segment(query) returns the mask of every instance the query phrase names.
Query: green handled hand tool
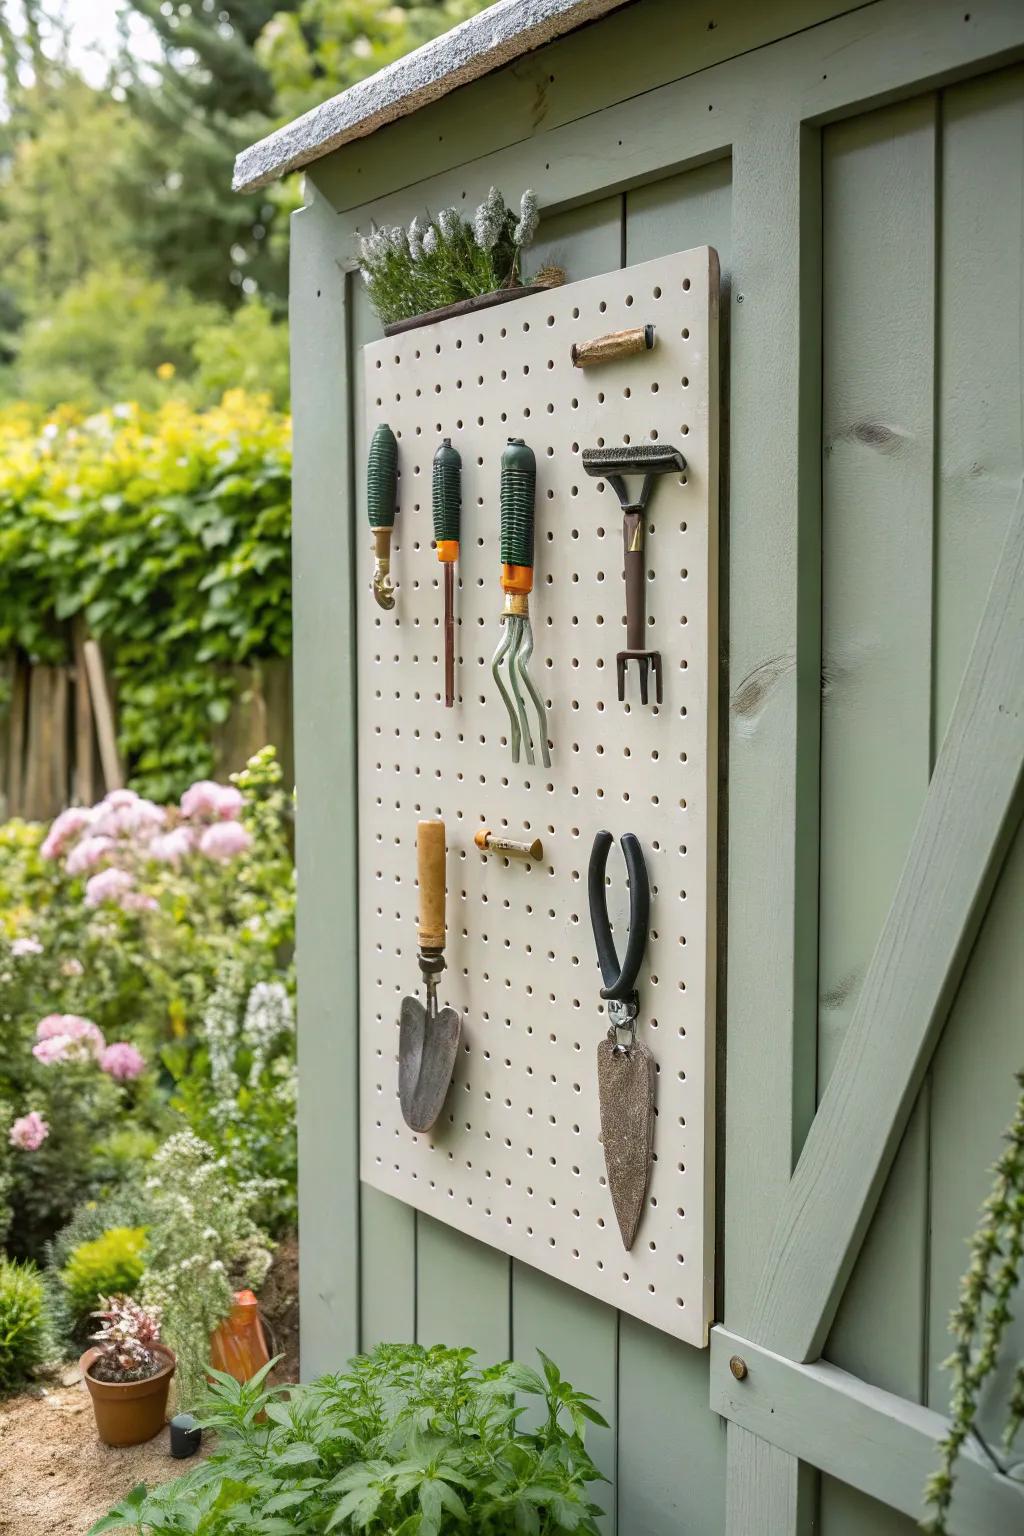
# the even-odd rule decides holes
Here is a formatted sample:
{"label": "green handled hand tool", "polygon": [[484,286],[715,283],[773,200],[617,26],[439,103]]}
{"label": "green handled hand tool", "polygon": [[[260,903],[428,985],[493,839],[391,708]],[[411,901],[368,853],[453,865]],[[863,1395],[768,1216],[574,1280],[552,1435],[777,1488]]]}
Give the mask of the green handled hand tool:
{"label": "green handled hand tool", "polygon": [[373,594],[378,605],[387,611],[395,606],[395,597],[390,578],[390,564],[391,542],[397,503],[397,477],[398,447],[394,433],[388,424],[380,423],[374,432],[369,451],[367,471],[367,496],[368,518],[374,537],[374,553]]}
{"label": "green handled hand tool", "polygon": [[[550,766],[545,704],[527,668],[534,648],[529,612],[529,596],[533,583],[534,537],[534,511],[536,464],[534,453],[521,438],[510,438],[502,456],[500,481],[502,589],[505,595],[501,620],[504,632],[492,659],[491,672],[509,715],[512,762],[519,763],[521,745],[525,746],[527,764],[534,765],[534,744],[519,683],[524,684],[537,711],[542,761],[545,767]],[[507,661],[507,681],[501,669]]]}
{"label": "green handled hand tool", "polygon": [[444,656],[445,706],[450,709],[454,703],[454,608],[455,566],[458,561],[461,513],[461,456],[446,436],[434,455],[432,490],[432,514],[437,557],[444,570]]}

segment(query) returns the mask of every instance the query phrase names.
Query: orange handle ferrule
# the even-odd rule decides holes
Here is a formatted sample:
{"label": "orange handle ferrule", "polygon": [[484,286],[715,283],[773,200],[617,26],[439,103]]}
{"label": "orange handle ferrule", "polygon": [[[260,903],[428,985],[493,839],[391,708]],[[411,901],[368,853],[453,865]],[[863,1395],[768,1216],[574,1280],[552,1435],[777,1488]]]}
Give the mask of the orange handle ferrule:
{"label": "orange handle ferrule", "polygon": [[508,593],[528,594],[532,591],[533,583],[533,568],[528,566],[510,565],[504,564],[502,568],[501,583],[502,590]]}
{"label": "orange handle ferrule", "polygon": [[454,563],[458,561],[459,555],[459,540],[439,540],[436,544],[437,557],[440,563]]}

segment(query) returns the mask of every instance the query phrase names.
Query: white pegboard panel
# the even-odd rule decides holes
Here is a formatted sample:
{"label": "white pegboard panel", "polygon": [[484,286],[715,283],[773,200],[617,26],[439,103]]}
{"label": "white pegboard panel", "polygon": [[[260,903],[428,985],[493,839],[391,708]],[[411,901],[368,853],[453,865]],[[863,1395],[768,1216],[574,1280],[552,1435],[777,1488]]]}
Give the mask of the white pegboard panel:
{"label": "white pegboard panel", "polygon": [[[376,342],[363,349],[364,408],[357,451],[362,479],[371,432],[386,420],[399,438],[400,478],[392,567],[398,602],[391,613],[376,608],[370,588],[372,552],[360,487],[358,646],[361,1177],[370,1184],[693,1345],[706,1345],[713,1290],[718,257],[705,246]],[[640,837],[652,884],[651,935],[640,979],[639,1033],[658,1061],[655,1160],[644,1214],[632,1251],[623,1251],[608,1192],[599,1131],[596,1047],[608,1027],[587,906],[587,861],[598,829]],[[442,1115],[430,1135],[414,1135],[401,1118],[397,1089],[398,1015],[403,994],[423,995],[416,957],[416,821],[438,815],[447,823],[448,961],[438,996],[464,1019],[459,1061]],[[507,717],[488,670],[500,633],[499,464],[508,435],[523,435],[537,456],[533,673],[548,704],[551,769],[511,763]],[[612,488],[583,473],[583,448],[655,441],[681,449],[687,472],[657,480],[646,525],[648,642],[663,654],[664,704],[640,706],[635,665],[628,670],[626,704],[616,700],[615,653],[624,643],[621,515]],[[441,569],[432,548],[431,457],[446,434],[463,456],[455,708],[443,707]],[[584,371],[571,365],[570,344],[645,322],[656,326],[653,350]],[[472,839],[481,824],[505,836],[542,838],[544,861],[534,865],[481,854]],[[609,906],[621,952],[629,903],[620,853],[612,850]]]}

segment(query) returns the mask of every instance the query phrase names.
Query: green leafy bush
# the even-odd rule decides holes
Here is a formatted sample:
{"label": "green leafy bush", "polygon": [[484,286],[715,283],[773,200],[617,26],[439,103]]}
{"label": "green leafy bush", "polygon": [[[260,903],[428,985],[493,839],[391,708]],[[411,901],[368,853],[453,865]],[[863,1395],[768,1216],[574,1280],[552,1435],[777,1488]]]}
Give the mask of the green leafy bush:
{"label": "green leafy bush", "polygon": [[35,1368],[43,1364],[49,1352],[50,1340],[46,1323],[44,1293],[42,1279],[32,1264],[15,1262],[0,1253],[0,1392],[9,1392],[21,1385]]}
{"label": "green leafy bush", "polygon": [[143,1275],[146,1227],[113,1227],[91,1241],[82,1243],[72,1251],[62,1275],[71,1311],[77,1325],[81,1326],[97,1308],[101,1300],[116,1294],[133,1296]]}
{"label": "green leafy bush", "polygon": [[[199,1529],[209,1536],[240,1536],[257,1530],[303,1536],[332,1531],[370,1536],[446,1536],[471,1532],[499,1536],[552,1536],[558,1532],[597,1533],[598,1506],[587,1495],[586,1485],[601,1478],[583,1444],[586,1423],[605,1425],[588,1394],[573,1390],[550,1359],[542,1355],[543,1374],[513,1362],[478,1368],[471,1350],[386,1344],[351,1362],[347,1372],[282,1392],[263,1389],[264,1372],[245,1386],[218,1372],[203,1423],[219,1436],[210,1461],[150,1494],[143,1486],[91,1529],[90,1536],[127,1527],[142,1533],[175,1533]],[[519,1395],[538,1400],[542,1413],[536,1430],[521,1429]]]}
{"label": "green leafy bush", "polygon": [[48,418],[23,405],[0,411],[0,654],[17,648],[41,663],[69,661],[68,620],[80,614],[103,645],[118,692],[119,743],[133,785],[147,795],[166,800],[212,772],[211,726],[226,720],[236,686],[231,667],[291,654],[290,545],[290,423],[261,397],[234,391],[218,407],[197,413],[179,400],[148,414],[134,405],[117,406],[86,418],[67,407]]}

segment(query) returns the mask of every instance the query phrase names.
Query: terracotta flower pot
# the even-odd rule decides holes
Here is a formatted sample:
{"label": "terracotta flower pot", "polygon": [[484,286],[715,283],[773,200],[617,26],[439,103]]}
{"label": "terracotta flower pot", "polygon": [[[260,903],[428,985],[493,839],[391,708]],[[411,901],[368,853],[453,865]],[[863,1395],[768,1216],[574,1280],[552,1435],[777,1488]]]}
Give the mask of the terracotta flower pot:
{"label": "terracotta flower pot", "polygon": [[91,1373],[90,1368],[102,1352],[94,1346],[81,1355],[79,1366],[83,1380],[91,1395],[100,1440],[107,1445],[121,1447],[144,1443],[155,1437],[164,1426],[170,1382],[176,1368],[176,1356],[167,1346],[156,1345],[155,1350],[166,1362],[156,1374],[144,1380],[121,1383],[98,1380]]}

